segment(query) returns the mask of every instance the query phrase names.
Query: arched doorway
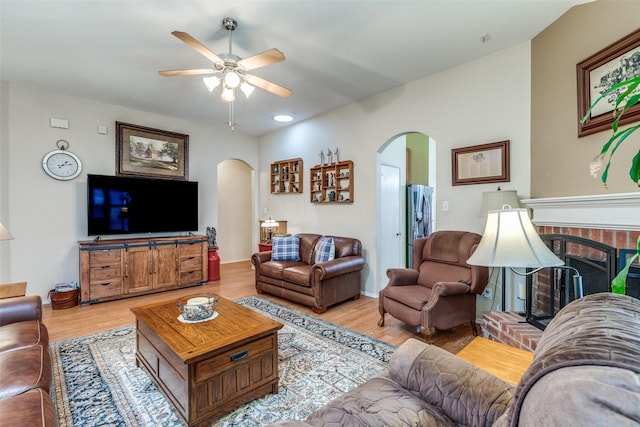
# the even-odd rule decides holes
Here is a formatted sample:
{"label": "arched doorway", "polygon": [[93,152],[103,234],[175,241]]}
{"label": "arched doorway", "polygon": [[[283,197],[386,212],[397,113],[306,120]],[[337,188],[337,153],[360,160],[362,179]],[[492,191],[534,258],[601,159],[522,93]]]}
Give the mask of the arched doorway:
{"label": "arched doorway", "polygon": [[217,242],[220,248],[219,252],[222,263],[241,261],[250,259],[251,255],[255,251],[253,247],[254,213],[254,171],[245,161],[234,159],[227,159],[217,165],[217,210],[218,224],[217,231],[218,235]]}
{"label": "arched doorway", "polygon": [[429,212],[424,215],[425,220],[430,222],[430,230],[435,229],[435,141],[425,134],[418,132],[407,132],[395,136],[386,141],[379,149],[377,159],[378,179],[377,186],[378,190],[377,215],[377,275],[379,279],[377,285],[378,291],[386,285],[386,272],[387,268],[402,267],[407,266],[407,257],[410,257],[410,246],[412,237],[408,231],[407,192],[408,184],[428,186],[433,188]]}

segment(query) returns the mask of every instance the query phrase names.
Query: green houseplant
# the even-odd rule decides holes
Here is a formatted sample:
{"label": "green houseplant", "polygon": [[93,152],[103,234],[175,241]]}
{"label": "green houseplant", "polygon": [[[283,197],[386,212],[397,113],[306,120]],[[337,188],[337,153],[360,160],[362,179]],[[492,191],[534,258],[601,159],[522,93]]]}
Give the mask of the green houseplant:
{"label": "green houseplant", "polygon": [[[608,141],[604,144],[599,155],[595,157],[590,166],[591,174],[595,177],[601,172],[601,180],[605,188],[612,157],[616,151],[627,138],[640,128],[640,123],[623,129],[619,128],[620,119],[629,108],[640,103],[640,93],[633,93],[640,85],[640,74],[630,79],[618,83],[612,86],[598,97],[581,120],[583,124],[588,118],[593,107],[604,98],[613,93],[620,93],[616,99],[613,112],[614,120],[611,126],[612,134]],[[613,293],[626,294],[626,282],[631,264],[640,256],[640,236],[637,242],[636,253],[633,257],[629,258],[624,267],[611,283]],[[633,182],[640,186],[640,147],[632,160],[629,176]],[[602,169],[606,158],[606,166]]]}

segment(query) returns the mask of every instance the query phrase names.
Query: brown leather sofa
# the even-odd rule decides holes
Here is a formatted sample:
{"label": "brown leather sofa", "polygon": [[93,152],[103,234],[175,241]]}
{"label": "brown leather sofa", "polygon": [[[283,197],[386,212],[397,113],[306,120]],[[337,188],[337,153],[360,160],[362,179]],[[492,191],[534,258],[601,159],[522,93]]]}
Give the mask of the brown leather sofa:
{"label": "brown leather sofa", "polygon": [[42,304],[39,296],[24,296],[4,299],[0,299],[0,424],[8,426],[57,426],[57,419],[49,392],[52,378],[50,358],[48,348],[48,332],[42,321]]}
{"label": "brown leather sofa", "polygon": [[311,414],[305,421],[281,421],[272,425],[281,427],[308,426],[489,426],[497,427],[578,426],[636,426],[640,425],[640,313],[640,300],[624,295],[601,293],[575,300],[563,308],[549,324],[538,344],[533,361],[516,387],[439,348],[410,338],[392,354],[387,370],[362,385],[335,399]]}
{"label": "brown leather sofa", "polygon": [[361,291],[361,271],[365,263],[364,259],[361,254],[362,250],[361,242],[357,239],[337,236],[325,236],[333,238],[335,246],[335,259],[325,262],[315,264],[316,244],[322,236],[318,234],[303,233],[296,235],[300,237],[299,246],[300,261],[272,261],[272,251],[255,253],[252,257],[252,263],[255,267],[255,285],[258,293],[267,293],[311,307],[315,313],[324,313],[328,307],[351,298],[358,299]]}

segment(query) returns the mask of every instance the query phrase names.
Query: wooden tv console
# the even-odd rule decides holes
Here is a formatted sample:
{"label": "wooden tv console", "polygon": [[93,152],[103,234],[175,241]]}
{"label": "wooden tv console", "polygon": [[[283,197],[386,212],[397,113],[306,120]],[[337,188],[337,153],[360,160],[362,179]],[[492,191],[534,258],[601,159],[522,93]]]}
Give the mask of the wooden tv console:
{"label": "wooden tv console", "polygon": [[118,239],[99,241],[79,241],[81,303],[94,303],[204,284],[208,276],[208,246],[206,236],[197,235],[182,237],[165,237]]}

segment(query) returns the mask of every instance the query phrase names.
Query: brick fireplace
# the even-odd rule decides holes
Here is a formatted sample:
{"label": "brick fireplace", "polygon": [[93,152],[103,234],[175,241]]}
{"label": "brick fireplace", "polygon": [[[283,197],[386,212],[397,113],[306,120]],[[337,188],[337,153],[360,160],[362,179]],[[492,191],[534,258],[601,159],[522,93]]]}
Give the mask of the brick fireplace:
{"label": "brick fireplace", "polygon": [[[626,257],[635,252],[636,243],[640,232],[640,192],[631,193],[521,200],[522,204],[532,210],[532,219],[540,235],[568,235],[586,239],[614,247],[615,258]],[[483,333],[485,337],[528,350],[534,350],[542,331],[534,326],[525,322],[525,318],[516,312],[484,312],[483,317]],[[576,255],[597,259],[603,257],[597,250],[580,249]],[[640,270],[640,264],[634,265],[635,271]],[[619,265],[615,265],[616,273]]]}

